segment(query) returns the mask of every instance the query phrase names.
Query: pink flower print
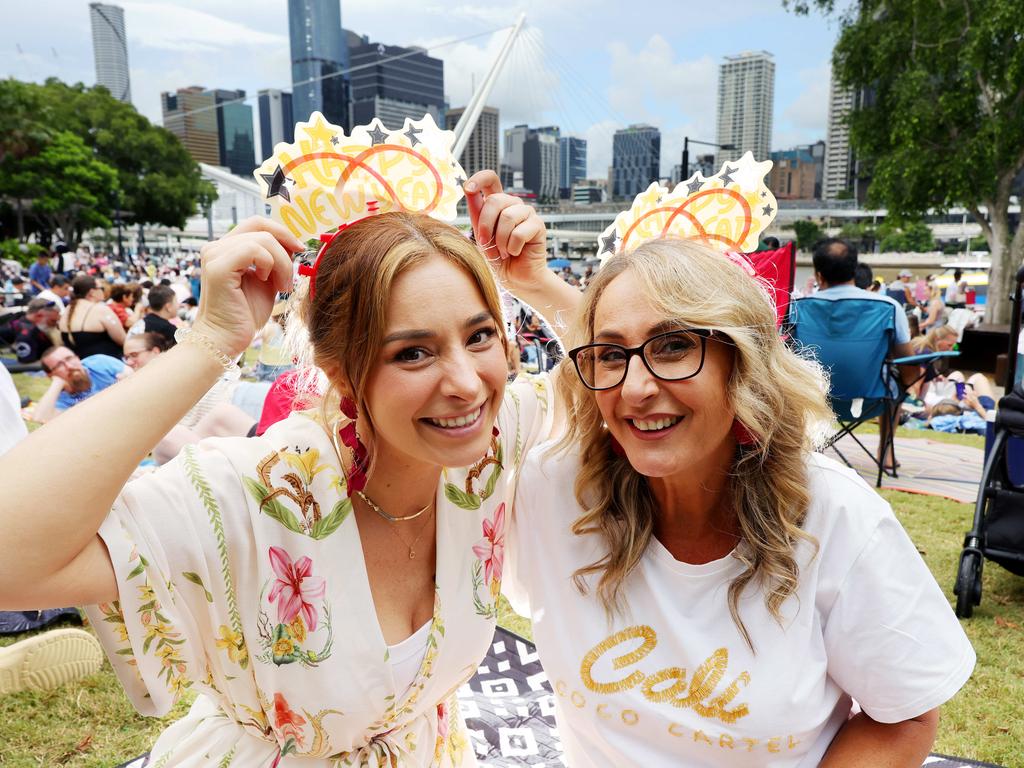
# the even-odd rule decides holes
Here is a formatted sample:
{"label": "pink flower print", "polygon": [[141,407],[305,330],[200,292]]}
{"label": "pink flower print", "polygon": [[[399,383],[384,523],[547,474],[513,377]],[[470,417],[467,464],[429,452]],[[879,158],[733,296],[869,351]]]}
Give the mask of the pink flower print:
{"label": "pink flower print", "polygon": [[482,523],[484,538],[473,547],[473,553],[484,563],[486,581],[494,584],[500,582],[503,567],[504,549],[505,503],[501,503],[496,511],[493,521],[485,519]]}
{"label": "pink flower print", "polygon": [[311,600],[324,598],[326,586],[322,577],[312,577],[312,560],[305,555],[294,562],[286,551],[278,547],[270,547],[269,551],[270,561],[277,578],[269,594],[270,603],[278,599],[278,622],[282,624],[290,624],[300,612],[310,632],[315,631],[317,624],[317,612]]}

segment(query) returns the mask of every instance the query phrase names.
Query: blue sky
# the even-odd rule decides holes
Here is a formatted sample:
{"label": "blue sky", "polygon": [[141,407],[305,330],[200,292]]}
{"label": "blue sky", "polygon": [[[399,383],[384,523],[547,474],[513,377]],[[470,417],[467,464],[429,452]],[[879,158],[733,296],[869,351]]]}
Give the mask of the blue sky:
{"label": "blue sky", "polygon": [[[502,4],[432,0],[342,0],[342,25],[376,40],[399,45],[420,44],[445,61],[445,90],[452,106],[461,106],[487,71],[508,32],[494,30],[511,25],[522,11],[527,15],[527,31],[513,53],[488,103],[500,108],[502,123],[558,124],[567,132],[588,138],[588,173],[604,177],[610,159],[613,130],[632,122],[647,122],[662,129],[662,164],[665,175],[678,160],[684,135],[714,141],[717,67],[723,56],[747,50],[767,50],[776,57],[773,150],[825,138],[831,48],[838,32],[837,22],[817,16],[799,17],[783,9],[781,0],[733,0],[728,3],[657,0],[635,3],[607,0],[514,0]],[[251,96],[264,87],[291,88],[286,0],[126,0],[125,9],[134,104],[154,122],[160,123],[160,91],[191,85],[245,89]],[[95,80],[87,0],[37,0],[27,3],[3,0],[5,22],[0,29],[0,75],[38,81],[50,76],[92,84]],[[434,48],[446,42],[479,33],[473,40]]]}

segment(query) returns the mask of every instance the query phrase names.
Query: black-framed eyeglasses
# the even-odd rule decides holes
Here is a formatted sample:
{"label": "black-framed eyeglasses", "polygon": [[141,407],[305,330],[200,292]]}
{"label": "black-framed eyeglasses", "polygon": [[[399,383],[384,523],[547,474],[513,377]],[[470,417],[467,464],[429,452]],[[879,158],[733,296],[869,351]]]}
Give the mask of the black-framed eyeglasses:
{"label": "black-framed eyeglasses", "polygon": [[635,356],[639,356],[650,373],[657,378],[666,381],[678,381],[694,377],[701,371],[704,363],[707,339],[714,332],[707,329],[688,328],[657,334],[636,347],[630,348],[615,343],[593,343],[572,349],[568,353],[583,384],[589,389],[596,391],[612,389],[622,384],[626,376],[630,360]]}

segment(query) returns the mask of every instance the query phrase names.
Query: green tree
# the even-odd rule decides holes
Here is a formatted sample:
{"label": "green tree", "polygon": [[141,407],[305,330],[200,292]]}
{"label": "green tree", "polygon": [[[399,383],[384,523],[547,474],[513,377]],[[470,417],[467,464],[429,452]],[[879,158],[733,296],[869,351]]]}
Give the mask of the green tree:
{"label": "green tree", "polygon": [[824,232],[817,223],[809,220],[798,220],[793,223],[793,229],[795,233],[798,249],[807,251],[811,249],[814,243],[826,236]]}
{"label": "green tree", "polygon": [[[1016,272],[1024,260],[1024,227],[1012,223],[1008,209],[1015,179],[1024,167],[1024,14],[1019,0],[861,0],[839,17],[841,31],[833,56],[833,75],[843,85],[870,90],[871,98],[849,117],[851,145],[871,173],[867,204],[884,207],[899,217],[918,217],[930,209],[941,211],[964,204],[981,227],[993,256],[986,314],[990,322],[1007,322],[1009,314],[1008,296]],[[835,13],[835,0],[782,0],[800,14],[816,8],[827,14]]]}
{"label": "green tree", "polygon": [[118,186],[117,173],[113,168],[95,156],[93,152],[78,136],[66,131],[58,131],[41,151],[15,163],[4,162],[9,171],[2,176],[3,191],[21,198],[31,198],[33,214],[44,219],[52,231],[59,231],[66,242],[73,248],[84,229],[110,226],[109,212],[111,195],[116,193]]}
{"label": "green tree", "polygon": [[896,224],[887,222],[879,228],[879,235],[881,239],[880,248],[882,252],[915,252],[919,253],[936,251],[935,240],[929,227],[921,220],[900,224]]}
{"label": "green tree", "polygon": [[47,110],[44,98],[38,86],[10,79],[0,80],[0,164],[10,157],[17,159],[37,153],[50,138],[51,132],[45,119]]}
{"label": "green tree", "polygon": [[114,99],[105,88],[89,88],[79,83],[72,86],[51,78],[42,87],[47,104],[57,125],[78,135],[96,152],[97,157],[116,169],[122,192],[122,208],[132,213],[136,222],[182,228],[187,218],[195,213],[200,197],[216,199],[215,187],[201,177],[200,168],[177,138],[164,128],[153,125],[132,106]]}

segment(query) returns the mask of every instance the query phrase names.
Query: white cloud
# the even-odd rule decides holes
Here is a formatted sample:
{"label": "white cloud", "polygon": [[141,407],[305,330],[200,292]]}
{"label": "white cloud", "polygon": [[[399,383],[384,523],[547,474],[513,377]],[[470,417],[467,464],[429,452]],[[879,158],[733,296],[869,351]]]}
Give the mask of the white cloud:
{"label": "white cloud", "polygon": [[[522,123],[539,124],[545,121],[545,112],[554,108],[556,95],[561,87],[559,76],[548,67],[544,53],[544,35],[537,27],[527,27],[522,30],[510,55],[496,80],[487,104],[499,106],[502,126]],[[467,104],[475,88],[479,88],[491,68],[507,38],[509,32],[501,31],[491,35],[485,44],[479,45],[469,41],[433,50],[432,54],[445,62],[445,91],[451,107],[460,107]],[[436,40],[419,44],[429,47],[445,40]]]}
{"label": "white cloud", "polygon": [[816,66],[800,70],[797,75],[801,88],[794,98],[778,110],[774,128],[772,146],[778,149],[787,149],[795,145],[811,143],[826,138],[829,94],[830,63],[826,61]]}
{"label": "white cloud", "polygon": [[269,45],[288,45],[287,34],[274,34],[253,29],[247,25],[222,18],[203,11],[162,3],[125,3],[126,29],[129,39],[143,46],[183,53],[206,53],[239,47],[261,47]]}

